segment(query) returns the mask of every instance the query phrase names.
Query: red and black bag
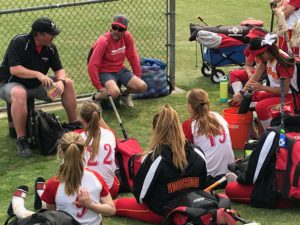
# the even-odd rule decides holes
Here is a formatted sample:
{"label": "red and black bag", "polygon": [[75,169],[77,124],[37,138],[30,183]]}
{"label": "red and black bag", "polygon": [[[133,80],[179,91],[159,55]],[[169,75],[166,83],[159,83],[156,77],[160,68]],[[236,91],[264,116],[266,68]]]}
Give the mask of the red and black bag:
{"label": "red and black bag", "polygon": [[254,188],[251,194],[251,205],[255,207],[260,207],[273,208],[280,200],[285,199],[300,200],[300,121],[300,116],[288,116],[284,118],[284,122],[286,135],[286,147],[279,147],[280,134],[281,127],[272,127],[267,129],[260,137],[257,145],[248,159],[248,162],[246,168],[239,172],[237,181],[242,184],[247,185],[254,185]]}
{"label": "red and black bag", "polygon": [[230,210],[230,206],[231,202],[225,194],[216,194],[216,195],[200,190],[187,193],[169,203],[166,207],[176,207],[170,211],[163,222],[163,225],[211,225],[224,224],[235,225],[237,221],[238,215],[232,210]]}
{"label": "red and black bag", "polygon": [[142,162],[142,155],[143,151],[140,145],[135,138],[129,138],[125,130],[121,119],[117,110],[114,102],[111,96],[109,96],[110,102],[118,121],[122,131],[124,138],[123,140],[118,140],[116,148],[116,156],[118,167],[119,165],[120,192],[131,192],[133,184],[133,178],[136,174]]}
{"label": "red and black bag", "polygon": [[119,140],[116,147],[116,155],[117,163],[119,167],[120,176],[121,180],[120,191],[123,192],[131,192],[133,184],[133,179],[137,172],[142,162],[141,157],[143,151],[136,139],[132,138],[127,138],[129,139]]}
{"label": "red and black bag", "polygon": [[279,148],[276,154],[276,164],[275,168],[276,178],[276,183],[277,187],[281,194],[284,199],[300,200],[300,133],[296,132],[291,132],[286,134],[287,138],[286,143],[286,148]]}

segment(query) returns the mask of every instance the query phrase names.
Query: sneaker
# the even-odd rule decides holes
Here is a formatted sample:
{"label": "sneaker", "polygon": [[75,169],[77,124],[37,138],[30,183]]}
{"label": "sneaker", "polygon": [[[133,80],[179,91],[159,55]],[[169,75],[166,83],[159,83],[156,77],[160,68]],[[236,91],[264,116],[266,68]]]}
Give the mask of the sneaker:
{"label": "sneaker", "polygon": [[26,158],[32,155],[32,152],[26,139],[26,137],[22,137],[18,138],[16,142],[17,148],[17,155],[21,156],[22,157]]}
{"label": "sneaker", "polygon": [[45,188],[45,179],[41,177],[38,177],[35,181],[35,190],[34,205],[34,209],[38,210],[42,208],[42,202],[39,194],[38,191],[43,191]]}
{"label": "sneaker", "polygon": [[102,99],[98,97],[97,98],[97,94],[100,92],[96,92],[98,93],[95,93],[91,96],[90,97],[88,100],[88,101],[93,102],[99,106],[100,110],[100,112],[103,112],[102,105],[101,106]]}
{"label": "sneaker", "polygon": [[134,104],[132,100],[132,96],[130,94],[128,95],[122,95],[122,99],[125,105],[126,106],[130,108],[133,108],[134,106]]}
{"label": "sneaker", "polygon": [[70,127],[73,127],[75,131],[77,129],[82,129],[83,127],[83,125],[81,121],[77,120],[77,121],[69,123],[68,123]]}

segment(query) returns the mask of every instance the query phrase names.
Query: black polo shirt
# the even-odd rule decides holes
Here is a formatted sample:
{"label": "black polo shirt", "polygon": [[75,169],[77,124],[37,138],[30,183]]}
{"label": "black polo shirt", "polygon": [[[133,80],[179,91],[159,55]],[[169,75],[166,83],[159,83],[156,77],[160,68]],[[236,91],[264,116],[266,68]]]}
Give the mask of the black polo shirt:
{"label": "black polo shirt", "polygon": [[18,77],[10,74],[9,68],[11,67],[20,65],[28,69],[38,71],[46,75],[50,67],[54,72],[62,69],[62,65],[55,45],[47,46],[43,46],[40,53],[37,51],[34,39],[31,34],[24,34],[22,35],[18,35],[12,39],[8,47],[3,60],[0,67],[0,81],[13,82],[17,82],[23,84],[28,89],[35,88],[41,84],[39,80],[35,78],[29,78],[27,79]]}

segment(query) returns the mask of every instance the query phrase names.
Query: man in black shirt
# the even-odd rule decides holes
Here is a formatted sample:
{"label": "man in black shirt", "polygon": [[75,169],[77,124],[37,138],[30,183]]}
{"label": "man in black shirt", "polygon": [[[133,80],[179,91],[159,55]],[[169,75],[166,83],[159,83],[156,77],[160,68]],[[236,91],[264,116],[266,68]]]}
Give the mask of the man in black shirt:
{"label": "man in black shirt", "polygon": [[[48,87],[55,86],[56,94],[61,96],[62,104],[66,111],[70,123],[77,122],[76,107],[76,96],[74,86],[72,80],[68,78],[62,66],[56,46],[53,43],[54,38],[61,32],[52,20],[45,17],[41,17],[32,23],[32,29],[30,33],[15,36],[11,41],[6,51],[3,61],[0,66],[0,98],[11,104],[11,114],[17,135],[17,154],[23,157],[27,157],[32,154],[27,142],[26,137],[27,102],[27,98],[35,98],[49,102],[53,99],[47,92]],[[46,76],[50,67],[54,71],[55,77]]]}

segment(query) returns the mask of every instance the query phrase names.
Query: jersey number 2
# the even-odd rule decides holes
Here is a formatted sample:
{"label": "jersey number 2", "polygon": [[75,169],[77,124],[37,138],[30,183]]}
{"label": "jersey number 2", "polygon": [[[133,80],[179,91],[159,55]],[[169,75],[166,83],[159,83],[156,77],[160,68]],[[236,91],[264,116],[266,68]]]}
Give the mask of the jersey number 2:
{"label": "jersey number 2", "polygon": [[112,153],[112,150],[111,145],[107,144],[104,145],[104,150],[108,152],[107,153],[103,161],[103,164],[108,164],[108,165],[112,164],[112,159],[111,161],[110,157]]}

